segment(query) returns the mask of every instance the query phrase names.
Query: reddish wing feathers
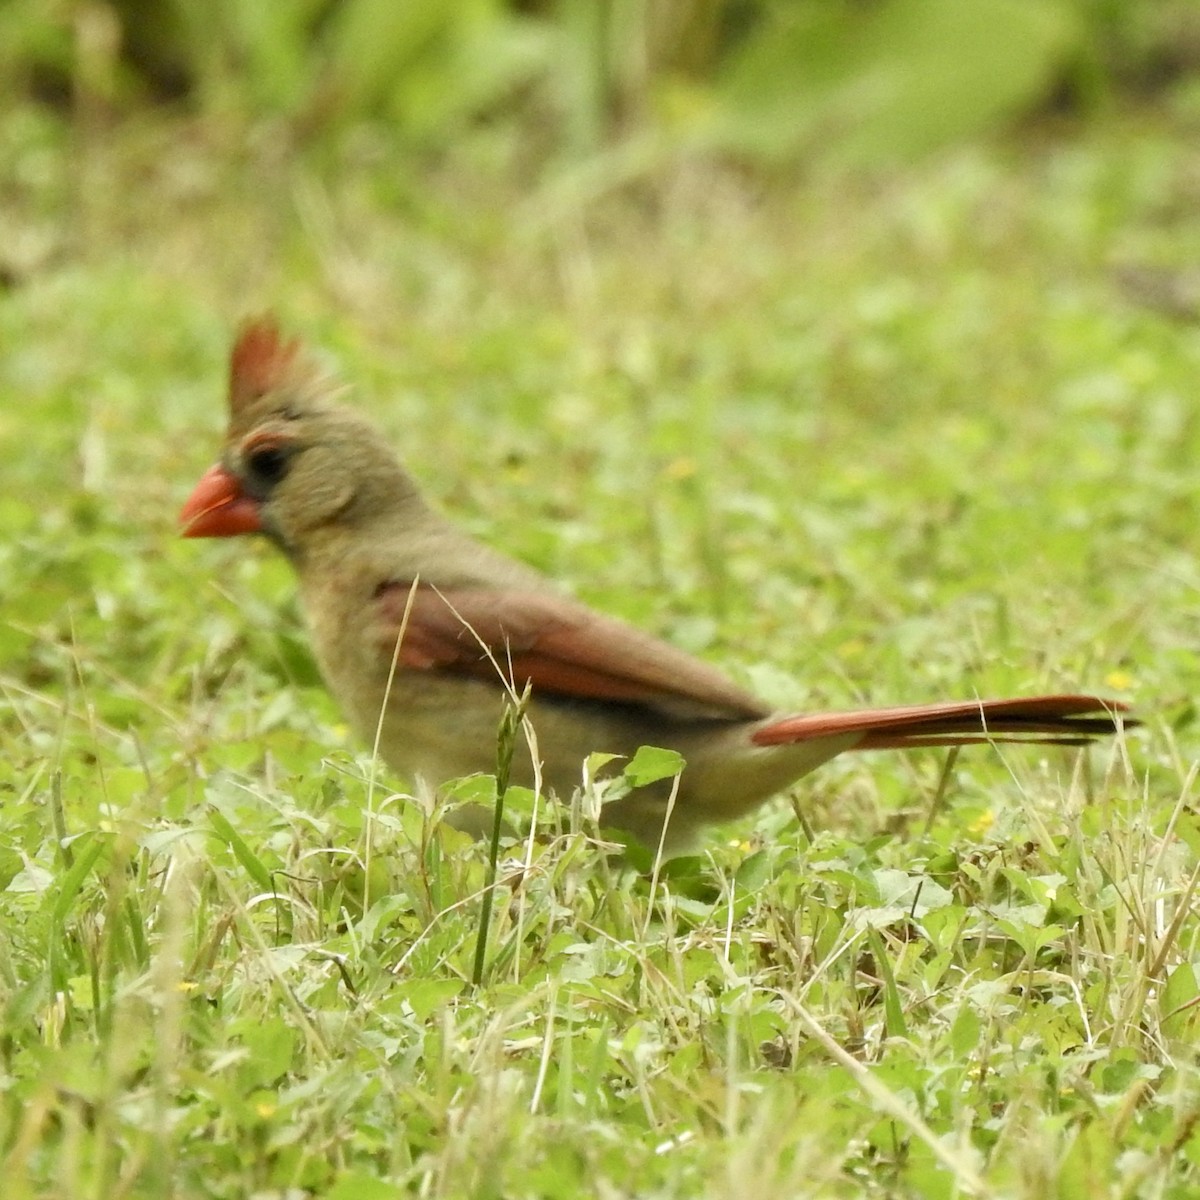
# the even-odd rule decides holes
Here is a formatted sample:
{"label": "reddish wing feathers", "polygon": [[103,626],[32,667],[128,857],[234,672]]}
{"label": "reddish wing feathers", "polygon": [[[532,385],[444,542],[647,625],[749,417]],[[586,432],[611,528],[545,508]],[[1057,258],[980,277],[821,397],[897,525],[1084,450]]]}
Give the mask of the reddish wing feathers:
{"label": "reddish wing feathers", "polygon": [[1081,744],[1098,735],[1112,733],[1121,724],[1118,715],[1127,707],[1119,702],[1083,695],[1052,695],[1019,699],[949,702],[838,713],[788,716],[754,732],[753,742],[765,746],[799,742],[858,731],[865,736],[857,745],[858,749],[900,748],[916,745],[953,745],[1025,736],[1030,741]]}
{"label": "reddish wing feathers", "polygon": [[[528,680],[540,694],[647,704],[679,716],[755,721],[769,714],[762,704],[704,663],[623,623],[553,595],[479,588],[442,591],[419,585],[414,594],[398,652],[398,665],[409,670],[451,672],[521,689]],[[762,747],[861,733],[856,750],[966,744],[1013,739],[1076,745],[1117,730],[1125,704],[1084,695],[1055,695],[1014,699],[953,702],[784,717],[756,730],[751,740]],[[410,583],[391,582],[379,590],[382,652],[393,654],[411,589]]]}
{"label": "reddish wing feathers", "polygon": [[236,414],[255,400],[282,385],[292,374],[301,348],[298,340],[285,340],[273,319],[261,318],[244,324],[237,338],[230,358],[229,402],[231,413]]}
{"label": "reddish wing feathers", "polygon": [[[519,690],[530,681],[536,693],[648,704],[679,716],[751,720],[763,718],[768,710],[716,670],[620,621],[602,616],[559,596],[481,588],[441,591],[420,585],[415,592],[397,659],[403,668],[455,672],[500,685],[509,681]],[[411,588],[410,583],[390,582],[377,595],[386,653],[392,655]]]}

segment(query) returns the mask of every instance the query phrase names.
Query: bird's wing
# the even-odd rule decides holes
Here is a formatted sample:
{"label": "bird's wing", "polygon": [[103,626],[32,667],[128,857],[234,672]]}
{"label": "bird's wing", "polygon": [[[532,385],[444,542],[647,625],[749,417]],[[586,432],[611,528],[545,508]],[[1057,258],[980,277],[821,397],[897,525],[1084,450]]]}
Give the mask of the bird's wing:
{"label": "bird's wing", "polygon": [[744,720],[759,720],[769,711],[757,698],[740,688],[714,668],[677,649],[618,620],[606,617],[564,597],[527,591],[486,588],[437,589],[428,585],[392,580],[377,591],[381,649],[403,669],[465,675],[521,691],[528,681],[537,695],[641,704],[678,717]]}

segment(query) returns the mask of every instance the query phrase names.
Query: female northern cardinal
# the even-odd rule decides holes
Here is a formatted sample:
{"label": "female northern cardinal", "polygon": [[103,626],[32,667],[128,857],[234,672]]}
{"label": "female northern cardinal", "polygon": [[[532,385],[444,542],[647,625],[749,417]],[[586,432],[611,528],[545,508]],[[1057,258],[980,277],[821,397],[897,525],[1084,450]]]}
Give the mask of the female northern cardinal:
{"label": "female northern cardinal", "polygon": [[[358,731],[397,770],[428,785],[495,769],[496,728],[505,695],[533,688],[529,709],[545,786],[565,797],[579,781],[583,759],[596,750],[628,756],[643,744],[676,749],[686,761],[664,843],[673,852],[686,845],[702,824],[735,818],[842,751],[1016,740],[1076,746],[1120,728],[1121,702],[1081,694],[954,702],[812,715],[781,715],[704,663],[638,630],[561,596],[543,575],[473,540],[429,507],[377,431],[356,414],[330,403],[331,385],[269,319],[244,326],[231,353],[228,432],[221,461],[204,475],[179,514],[185,537],[209,537],[261,532],[284,550],[296,572],[322,675]],[[604,821],[656,846],[663,831],[669,787],[644,787],[608,807]],[[513,777],[532,782],[531,754],[524,748]]]}

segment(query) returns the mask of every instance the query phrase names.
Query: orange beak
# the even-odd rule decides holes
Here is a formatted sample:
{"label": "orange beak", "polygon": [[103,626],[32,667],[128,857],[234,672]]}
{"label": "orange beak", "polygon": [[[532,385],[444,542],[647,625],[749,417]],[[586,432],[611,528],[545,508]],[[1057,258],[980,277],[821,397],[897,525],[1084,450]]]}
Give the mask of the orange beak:
{"label": "orange beak", "polygon": [[244,494],[239,480],[219,464],[210,468],[201,478],[180,512],[181,537],[224,537],[262,531],[259,502]]}

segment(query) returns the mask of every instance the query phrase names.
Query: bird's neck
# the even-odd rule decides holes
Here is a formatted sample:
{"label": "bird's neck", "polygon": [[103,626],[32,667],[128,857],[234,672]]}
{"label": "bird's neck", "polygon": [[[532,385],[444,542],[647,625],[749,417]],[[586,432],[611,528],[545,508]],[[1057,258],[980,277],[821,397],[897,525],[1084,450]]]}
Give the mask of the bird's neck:
{"label": "bird's neck", "polygon": [[460,547],[472,541],[429,507],[410,503],[376,510],[368,514],[354,513],[307,531],[295,546],[285,549],[302,581],[332,575],[350,575],[379,582],[437,575],[447,561],[457,558]]}

